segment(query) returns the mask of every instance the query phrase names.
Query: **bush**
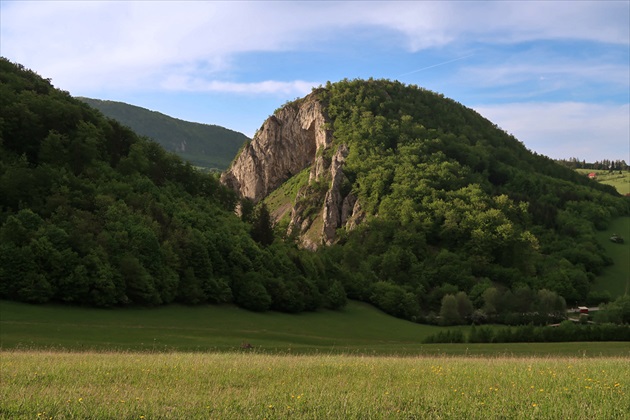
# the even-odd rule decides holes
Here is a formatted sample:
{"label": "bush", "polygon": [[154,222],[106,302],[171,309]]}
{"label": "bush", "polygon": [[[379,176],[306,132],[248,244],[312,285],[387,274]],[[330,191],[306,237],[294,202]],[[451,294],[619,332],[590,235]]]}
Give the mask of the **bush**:
{"label": "bush", "polygon": [[268,310],[270,307],[272,302],[271,298],[259,278],[261,276],[257,273],[251,272],[246,274],[242,280],[240,280],[236,286],[235,297],[235,303],[244,308],[249,310],[262,312]]}

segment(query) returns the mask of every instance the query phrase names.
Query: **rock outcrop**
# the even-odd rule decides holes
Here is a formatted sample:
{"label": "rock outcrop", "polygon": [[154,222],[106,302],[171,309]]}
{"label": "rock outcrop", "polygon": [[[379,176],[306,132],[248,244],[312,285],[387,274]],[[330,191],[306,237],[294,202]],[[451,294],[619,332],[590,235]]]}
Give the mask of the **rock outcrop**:
{"label": "rock outcrop", "polygon": [[321,104],[313,93],[302,99],[291,104],[286,105],[265,121],[251,142],[247,144],[228,170],[220,177],[223,183],[237,191],[239,195],[257,202],[288,179],[313,163],[318,150],[329,146],[332,139],[331,131],[325,128],[327,120]]}
{"label": "rock outcrop", "polygon": [[258,202],[290,178],[306,168],[311,167],[308,184],[302,186],[293,200],[290,209],[283,207],[284,211],[274,211],[275,217],[280,218],[290,210],[288,233],[297,237],[304,248],[314,249],[321,245],[334,243],[337,229],[344,227],[351,229],[361,222],[364,215],[356,195],[343,190],[349,185],[342,169],[349,151],[346,145],[337,146],[334,155],[331,149],[333,137],[324,108],[314,92],[304,98],[284,106],[266,120],[251,142],[247,144],[228,169],[221,177],[221,182],[232,188],[242,197]]}

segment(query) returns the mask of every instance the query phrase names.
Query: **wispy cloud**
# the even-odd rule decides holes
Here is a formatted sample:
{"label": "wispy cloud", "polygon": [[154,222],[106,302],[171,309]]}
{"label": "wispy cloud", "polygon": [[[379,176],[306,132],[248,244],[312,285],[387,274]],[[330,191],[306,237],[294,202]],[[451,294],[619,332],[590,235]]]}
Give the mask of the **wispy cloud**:
{"label": "wispy cloud", "polygon": [[427,66],[405,73],[402,74],[396,77],[401,77],[406,76],[420,72],[430,69],[445,65],[459,61],[473,56],[473,54],[472,54],[456,58],[451,60],[435,64]]}
{"label": "wispy cloud", "polygon": [[[329,39],[336,31],[377,26],[404,36],[407,48],[414,51],[463,43],[469,39],[493,43],[505,43],[539,39],[583,39],[627,45],[630,41],[628,25],[618,22],[629,14],[628,2],[327,2],[150,2],[136,1],[114,2],[30,2],[2,1],[2,55],[37,69],[68,89],[85,87],[92,83],[110,88],[135,86],[140,89],[163,86],[163,79],[177,72],[182,66],[203,64],[204,72],[213,74],[218,81],[232,68],[234,56],[249,52],[282,51],[313,48],[321,40]],[[172,74],[163,74],[167,67]]]}
{"label": "wispy cloud", "polygon": [[476,109],[512,133],[533,150],[555,157],[581,155],[602,158],[629,153],[628,105],[630,93],[630,1],[525,1],[515,2],[461,1],[320,1],[298,2],[256,1],[0,1],[0,54],[53,79],[53,84],[76,95],[141,100],[146,107],[157,98],[180,118],[201,121],[204,114],[220,115],[225,120],[210,122],[252,133],[274,107],[289,99],[309,93],[314,85],[347,77],[398,77],[450,96],[467,105],[478,104]]}
{"label": "wispy cloud", "polygon": [[322,84],[317,82],[310,82],[298,80],[285,82],[281,81],[269,80],[258,82],[230,82],[214,80],[205,80],[197,78],[175,76],[165,79],[161,86],[167,90],[198,92],[224,92],[242,94],[270,94],[288,96],[294,95],[302,96],[311,92],[312,88]]}

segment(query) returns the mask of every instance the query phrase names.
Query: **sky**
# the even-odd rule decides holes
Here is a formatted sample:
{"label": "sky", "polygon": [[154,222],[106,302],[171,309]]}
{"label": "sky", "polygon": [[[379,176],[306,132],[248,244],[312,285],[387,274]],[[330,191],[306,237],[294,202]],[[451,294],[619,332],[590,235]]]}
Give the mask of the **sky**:
{"label": "sky", "polygon": [[525,144],[529,150],[557,159],[574,157],[591,162],[604,159],[622,159],[630,163],[630,0],[604,1],[365,1],[81,1],[0,1],[0,55],[31,69],[74,96],[120,101],[157,111],[184,120],[224,126],[251,137],[269,115],[286,102],[310,93],[312,88],[346,78],[383,78],[421,86],[471,107]]}

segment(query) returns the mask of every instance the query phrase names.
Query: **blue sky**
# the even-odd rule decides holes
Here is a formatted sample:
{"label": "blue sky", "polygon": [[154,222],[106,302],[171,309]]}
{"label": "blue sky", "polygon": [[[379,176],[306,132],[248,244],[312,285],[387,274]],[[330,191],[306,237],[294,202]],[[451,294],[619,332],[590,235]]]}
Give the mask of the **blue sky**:
{"label": "blue sky", "polygon": [[310,92],[312,87],[346,78],[386,78],[431,89],[474,109],[522,141],[530,150],[555,158],[577,157],[584,160],[623,159],[630,163],[630,1],[487,1],[320,2],[122,1],[0,1],[0,54],[31,69],[73,95],[121,101],[151,109],[182,119],[224,126],[251,136],[278,106]]}

